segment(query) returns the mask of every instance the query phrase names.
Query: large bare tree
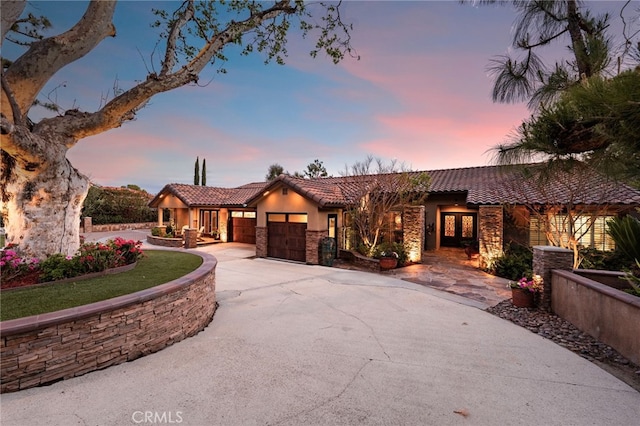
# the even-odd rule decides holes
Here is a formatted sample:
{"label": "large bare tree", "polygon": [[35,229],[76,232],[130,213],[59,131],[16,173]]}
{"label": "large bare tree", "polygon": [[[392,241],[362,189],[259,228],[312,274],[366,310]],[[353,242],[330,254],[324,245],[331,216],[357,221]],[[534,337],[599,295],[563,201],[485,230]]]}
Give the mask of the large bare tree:
{"label": "large bare tree", "polygon": [[164,50],[158,72],[150,72],[141,82],[116,96],[95,112],[75,110],[60,111],[58,115],[35,123],[30,120],[29,113],[46,83],[62,68],[88,54],[103,40],[116,34],[113,18],[117,1],[105,0],[91,1],[81,19],[69,31],[47,38],[38,38],[38,30],[49,24],[46,18],[23,17],[26,1],[3,1],[0,6],[2,42],[12,41],[11,33],[36,37],[24,54],[12,61],[2,57],[2,85],[0,118],[2,166],[0,187],[8,242],[17,244],[20,252],[41,258],[53,253],[73,254],[79,246],[79,220],[81,208],[88,189],[88,179],[72,166],[66,155],[80,140],[121,126],[135,115],[154,95],[198,82],[200,72],[213,61],[225,61],[224,50],[229,45],[242,45],[244,55],[256,51],[266,55],[266,61],[281,63],[286,55],[287,34],[295,21],[299,23],[300,34],[317,36],[312,56],[324,50],[336,63],[351,51],[349,33],[351,27],[342,23],[339,3],[325,4],[305,4],[302,0],[199,2],[188,0],[174,3],[177,9],[172,13],[157,10],[158,26],[165,26],[162,46]]}
{"label": "large bare tree", "polygon": [[400,164],[394,160],[386,165],[381,159],[368,156],[364,161],[355,163],[349,167],[345,167],[343,184],[344,190],[351,203],[347,210],[352,228],[356,235],[356,244],[362,244],[366,250],[366,255],[372,256],[376,248],[382,241],[382,236],[389,224],[390,214],[394,212],[403,213],[406,206],[423,204],[427,197],[431,179],[427,173],[411,171],[405,164]]}

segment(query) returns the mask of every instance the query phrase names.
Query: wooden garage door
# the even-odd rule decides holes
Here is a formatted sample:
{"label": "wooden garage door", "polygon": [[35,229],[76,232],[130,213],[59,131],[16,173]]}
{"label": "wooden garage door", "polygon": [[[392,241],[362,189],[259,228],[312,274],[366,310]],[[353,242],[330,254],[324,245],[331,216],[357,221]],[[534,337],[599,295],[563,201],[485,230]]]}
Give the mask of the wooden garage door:
{"label": "wooden garage door", "polygon": [[232,220],[232,238],[234,242],[254,244],[256,243],[256,218],[243,218],[233,217]]}
{"label": "wooden garage door", "polygon": [[307,223],[290,222],[287,214],[285,221],[268,221],[268,234],[267,255],[271,257],[303,262],[306,261],[306,233]]}

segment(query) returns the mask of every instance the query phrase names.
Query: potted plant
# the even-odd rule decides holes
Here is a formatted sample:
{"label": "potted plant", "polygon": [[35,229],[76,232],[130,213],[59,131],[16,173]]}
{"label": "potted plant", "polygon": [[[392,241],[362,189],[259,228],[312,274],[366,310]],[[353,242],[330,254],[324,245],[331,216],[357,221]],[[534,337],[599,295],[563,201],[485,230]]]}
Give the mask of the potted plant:
{"label": "potted plant", "polygon": [[543,278],[539,275],[534,275],[530,277],[525,276],[517,281],[511,281],[508,285],[512,291],[512,303],[517,307],[533,308],[535,305],[535,299],[534,297],[536,293],[542,292],[543,288]]}
{"label": "potted plant", "polygon": [[380,256],[379,263],[381,270],[387,270],[396,268],[398,264],[398,253],[392,251],[389,252],[382,252]]}

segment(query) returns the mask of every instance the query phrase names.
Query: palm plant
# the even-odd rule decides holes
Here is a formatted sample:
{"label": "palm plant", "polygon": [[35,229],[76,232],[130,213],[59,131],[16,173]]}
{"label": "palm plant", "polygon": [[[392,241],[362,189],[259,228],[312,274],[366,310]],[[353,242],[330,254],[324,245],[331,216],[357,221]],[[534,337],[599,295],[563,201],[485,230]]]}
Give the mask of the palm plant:
{"label": "palm plant", "polygon": [[628,215],[621,218],[617,217],[607,223],[608,227],[607,232],[613,239],[616,245],[616,249],[620,251],[631,260],[640,261],[640,220],[637,219],[629,215]]}

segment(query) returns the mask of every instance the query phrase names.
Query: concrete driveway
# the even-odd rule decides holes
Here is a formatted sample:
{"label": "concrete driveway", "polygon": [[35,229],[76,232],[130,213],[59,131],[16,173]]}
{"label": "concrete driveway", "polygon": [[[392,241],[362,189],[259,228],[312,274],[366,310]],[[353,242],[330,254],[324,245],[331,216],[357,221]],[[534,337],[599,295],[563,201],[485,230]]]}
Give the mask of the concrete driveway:
{"label": "concrete driveway", "polygon": [[458,296],[378,274],[252,258],[252,246],[223,244],[199,249],[213,253],[219,260],[216,277],[219,308],[212,323],[201,333],[150,356],[48,386],[1,396],[2,425],[117,425],[140,424],[227,425],[446,425],[450,424],[503,425],[632,425],[640,419],[640,394],[600,368],[552,342],[474,307]]}

